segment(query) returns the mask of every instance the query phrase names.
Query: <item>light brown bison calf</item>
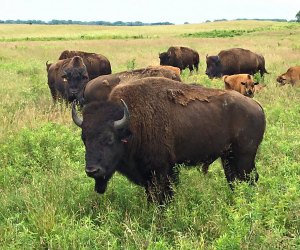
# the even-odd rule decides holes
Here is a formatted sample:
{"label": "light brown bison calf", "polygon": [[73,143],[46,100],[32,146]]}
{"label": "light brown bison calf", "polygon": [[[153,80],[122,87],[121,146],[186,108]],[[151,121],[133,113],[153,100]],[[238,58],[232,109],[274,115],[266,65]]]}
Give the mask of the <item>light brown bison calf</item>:
{"label": "light brown bison calf", "polygon": [[278,82],[280,86],[282,86],[286,84],[291,84],[293,86],[298,83],[300,83],[300,66],[294,66],[289,68],[286,73],[282,74],[281,75],[277,77],[277,82]]}
{"label": "light brown bison calf", "polygon": [[248,74],[237,74],[235,75],[225,75],[223,78],[224,83],[225,85],[225,89],[230,90],[234,90],[248,97],[251,97],[251,99],[254,95],[255,89],[255,85],[259,84],[257,83],[259,82],[254,82],[254,80],[252,76]]}

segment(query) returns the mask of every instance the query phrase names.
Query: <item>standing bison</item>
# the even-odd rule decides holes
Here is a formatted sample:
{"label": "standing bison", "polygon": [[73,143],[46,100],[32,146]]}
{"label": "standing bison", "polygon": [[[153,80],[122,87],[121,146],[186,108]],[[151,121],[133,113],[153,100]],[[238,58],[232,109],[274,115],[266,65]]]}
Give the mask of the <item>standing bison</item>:
{"label": "standing bison", "polygon": [[184,47],[170,47],[167,52],[160,53],[159,55],[160,61],[160,65],[168,65],[176,67],[178,67],[181,71],[186,68],[190,68],[189,69],[191,73],[195,68],[197,72],[198,71],[199,61],[199,56],[198,52],[190,48]]}
{"label": "standing bison", "polygon": [[88,74],[90,79],[93,79],[101,75],[105,75],[110,74],[112,73],[110,61],[104,56],[100,54],[84,52],[82,51],[72,51],[66,50],[61,53],[59,60],[75,57],[73,56],[80,56],[83,60],[84,63],[87,68]]}
{"label": "standing bison", "polygon": [[298,83],[300,83],[300,66],[294,66],[289,68],[286,73],[282,74],[281,75],[277,77],[277,82],[278,82],[280,86],[282,86],[286,84],[291,84],[293,86]]}
{"label": "standing bison", "polygon": [[60,60],[56,63],[50,64],[46,63],[47,68],[48,80],[48,85],[54,102],[60,100],[60,101],[64,100],[68,102],[71,102],[78,97],[79,89],[83,86],[89,81],[89,77],[86,66],[83,62],[83,59],[79,56],[74,56],[76,57]]}
{"label": "standing bison", "polygon": [[262,77],[265,73],[268,73],[265,68],[265,60],[263,56],[242,48],[234,48],[232,49],[224,50],[220,51],[217,56],[206,56],[206,65],[207,63],[206,73],[209,78],[220,77],[224,75],[243,74],[249,74],[253,75],[259,71]]}
{"label": "standing bison", "polygon": [[[92,102],[83,107],[83,120],[77,116],[75,103],[72,108],[72,116],[74,123],[82,129],[82,137],[85,147],[86,174],[95,179],[95,192],[104,193],[110,179],[117,170],[133,182],[144,187],[149,200],[154,200],[161,204],[173,195],[171,184],[178,182],[178,173],[175,169],[175,163],[184,163],[188,165],[192,165],[211,162],[221,157],[224,170],[227,181],[231,184],[234,180],[249,181],[257,181],[258,177],[255,166],[255,157],[265,131],[265,116],[262,108],[257,102],[234,91],[212,89],[186,84],[160,77],[149,77],[126,84],[121,84],[115,87],[109,95],[108,101]],[[254,170],[255,177],[250,179],[250,173]]]}

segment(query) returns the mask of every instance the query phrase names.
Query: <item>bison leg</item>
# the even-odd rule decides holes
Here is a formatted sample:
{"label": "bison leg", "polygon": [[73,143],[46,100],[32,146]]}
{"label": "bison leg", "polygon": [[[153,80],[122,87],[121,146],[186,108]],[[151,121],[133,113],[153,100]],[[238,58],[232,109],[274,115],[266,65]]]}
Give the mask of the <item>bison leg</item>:
{"label": "bison leg", "polygon": [[151,179],[148,182],[145,188],[146,189],[147,199],[149,202],[153,202],[158,203],[160,206],[169,202],[173,196],[174,192],[172,186],[173,184],[177,184],[179,182],[178,179],[178,171],[172,168],[172,170],[167,175],[163,174],[160,174],[152,173]]}
{"label": "bison leg", "polygon": [[233,189],[233,185],[232,185],[235,179],[236,179],[237,173],[236,169],[233,163],[232,158],[228,157],[221,157],[223,167],[226,178],[229,185],[231,189]]}
{"label": "bison leg", "polygon": [[255,170],[253,179],[251,176],[252,171],[256,169],[255,166],[254,160],[255,158],[255,154],[251,153],[235,153],[231,152],[224,157],[222,157],[222,161],[224,170],[226,177],[227,180],[232,190],[232,187],[233,189],[232,182],[236,180],[245,181],[249,182],[250,184],[254,184],[258,179],[258,172],[257,174]]}
{"label": "bison leg", "polygon": [[196,70],[196,72],[198,72],[198,68],[199,64],[197,62],[196,64],[195,62],[194,67]]}
{"label": "bison leg", "polygon": [[256,170],[255,163],[255,154],[239,154],[236,159],[237,178],[242,181],[246,181],[253,185],[254,183],[258,181],[259,176]]}

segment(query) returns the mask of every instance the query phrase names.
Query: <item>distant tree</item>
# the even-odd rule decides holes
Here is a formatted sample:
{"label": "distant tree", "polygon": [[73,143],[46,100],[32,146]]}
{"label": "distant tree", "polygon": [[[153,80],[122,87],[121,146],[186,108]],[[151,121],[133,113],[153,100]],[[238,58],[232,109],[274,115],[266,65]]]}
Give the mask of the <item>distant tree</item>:
{"label": "distant tree", "polygon": [[300,11],[298,11],[298,12],[295,17],[296,17],[297,20],[295,21],[300,22]]}

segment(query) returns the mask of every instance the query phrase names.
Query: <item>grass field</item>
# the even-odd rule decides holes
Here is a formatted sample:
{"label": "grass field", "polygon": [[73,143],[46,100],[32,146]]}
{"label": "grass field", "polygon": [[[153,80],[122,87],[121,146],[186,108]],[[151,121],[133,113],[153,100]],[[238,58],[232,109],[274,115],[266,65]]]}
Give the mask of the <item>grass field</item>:
{"label": "grass field", "polygon": [[[289,86],[276,87],[276,77],[291,66],[300,65],[300,25],[295,23],[285,23],[250,21],[234,21],[170,26],[129,27],[20,25],[0,25],[0,227],[0,249],[290,249],[300,249],[300,89]],[[45,61],[55,62],[63,49],[80,50],[100,53],[108,57],[111,62],[113,72],[123,71],[133,66],[137,68],[159,64],[158,53],[165,51],[172,45],[189,46],[200,53],[200,72],[191,75],[185,70],[182,77],[185,82],[195,82],[215,88],[224,88],[220,79],[209,80],[205,74],[205,56],[217,54],[220,50],[235,47],[243,47],[264,55],[267,69],[270,73],[260,80],[268,86],[254,97],[264,108],[267,120],[266,133],[255,161],[261,178],[256,187],[249,187],[246,183],[237,184],[234,193],[229,189],[220,162],[216,161],[205,176],[195,168],[189,169],[182,167],[180,177],[181,183],[175,189],[176,193],[172,202],[163,209],[147,203],[143,188],[133,184],[119,174],[115,174],[109,184],[107,192],[101,196],[93,192],[94,181],[84,174],[84,150],[78,127],[72,123],[70,109],[63,106],[53,106],[47,83]]]}

